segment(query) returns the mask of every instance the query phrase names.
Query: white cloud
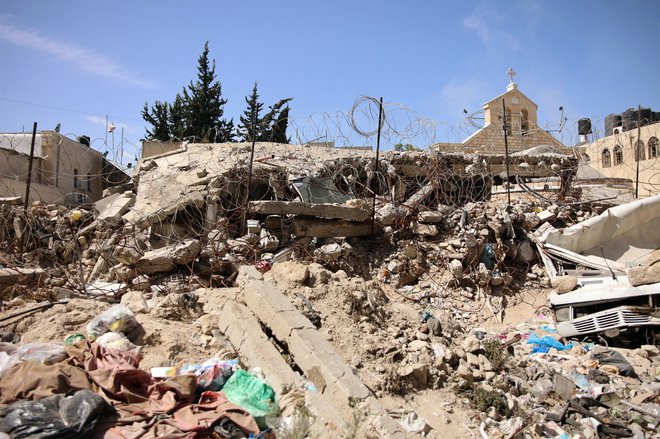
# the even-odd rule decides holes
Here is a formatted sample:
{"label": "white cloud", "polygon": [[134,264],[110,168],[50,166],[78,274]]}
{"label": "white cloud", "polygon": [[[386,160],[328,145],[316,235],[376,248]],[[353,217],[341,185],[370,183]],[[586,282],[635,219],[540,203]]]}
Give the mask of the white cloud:
{"label": "white cloud", "polygon": [[0,40],[7,42],[14,45],[44,52],[63,61],[67,62],[84,71],[133,86],[151,88],[155,86],[153,82],[136,76],[119,63],[107,56],[75,44],[59,41],[40,34],[34,30],[23,28],[0,22]]}
{"label": "white cloud", "polygon": [[491,37],[491,33],[486,22],[480,18],[475,15],[470,15],[463,20],[463,26],[467,29],[475,31],[484,44],[490,43]]}
{"label": "white cloud", "polygon": [[541,4],[534,0],[521,0],[509,2],[505,2],[490,0],[481,0],[477,5],[472,13],[463,20],[463,27],[469,31],[474,32],[484,45],[494,48],[502,48],[510,50],[518,50],[522,49],[524,41],[534,34],[543,13]]}
{"label": "white cloud", "polygon": [[491,92],[486,81],[472,78],[464,80],[453,80],[442,87],[441,92],[441,102],[450,112],[463,115],[463,110],[466,109],[470,113],[481,109],[481,105],[486,101]]}

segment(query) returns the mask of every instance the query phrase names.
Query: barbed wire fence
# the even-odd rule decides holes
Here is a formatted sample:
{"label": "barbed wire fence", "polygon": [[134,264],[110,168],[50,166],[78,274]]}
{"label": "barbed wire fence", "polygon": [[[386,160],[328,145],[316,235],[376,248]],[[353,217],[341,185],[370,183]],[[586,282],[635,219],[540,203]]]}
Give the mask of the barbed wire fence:
{"label": "barbed wire fence", "polygon": [[[394,229],[406,229],[417,222],[420,211],[442,212],[450,230],[463,221],[455,215],[466,203],[488,200],[495,186],[504,194],[503,156],[487,154],[488,140],[497,141],[495,133],[487,137],[482,154],[462,154],[459,149],[447,155],[424,152],[441,141],[453,141],[458,144],[478,130],[479,118],[470,114],[463,123],[453,126],[429,120],[407,106],[385,102],[382,120],[378,118],[379,102],[372,98],[360,97],[347,112],[317,113],[306,118],[291,120],[289,132],[294,144],[272,145],[257,141],[251,164],[251,143],[240,143],[223,146],[189,143],[185,154],[163,154],[144,161],[154,163],[152,171],[143,165],[139,183],[147,193],[137,196],[136,214],[122,225],[94,224],[91,215],[72,229],[64,208],[54,209],[62,217],[55,217],[46,209],[23,210],[4,205],[0,234],[15,259],[14,265],[32,257],[41,257],[65,264],[78,261],[81,268],[68,265],[67,282],[82,290],[95,273],[118,266],[118,254],[126,249],[146,250],[145,243],[156,238],[164,244],[181,243],[190,238],[201,240],[200,259],[190,267],[190,272],[229,273],[229,267],[238,256],[256,264],[264,253],[272,252],[268,236],[249,233],[244,227],[246,218],[260,216],[249,209],[248,201],[271,200],[299,200],[304,189],[310,202],[340,201],[349,198],[376,200],[376,210],[390,204],[395,211],[403,209],[405,213],[391,224]],[[34,196],[51,203],[75,206],[100,198],[102,189],[118,183],[103,163],[122,153],[103,139],[90,139],[89,146],[78,144],[78,135],[43,132],[39,144],[38,163],[32,176]],[[538,169],[545,177],[530,181],[524,177],[508,182],[539,206],[565,202],[559,195],[567,164],[565,156],[516,156],[509,158],[514,174],[524,175],[527,168]],[[0,190],[3,196],[23,197],[27,171],[26,139],[31,140],[29,135],[0,134]],[[604,174],[609,170],[636,171],[637,162],[624,151],[621,163],[603,168],[600,149],[609,147],[597,145],[596,154],[575,147],[571,160],[590,158],[590,166]],[[639,162],[641,175],[657,175],[657,147],[652,154],[653,141],[660,133],[660,124],[645,126],[645,159]],[[397,144],[411,144],[423,152],[383,153],[376,164],[371,150],[320,146],[331,141],[336,146],[371,146],[375,145],[379,121],[384,149],[388,150]],[[279,242],[274,249],[298,245],[294,237],[298,231],[294,216],[282,212],[279,226],[270,229]],[[575,122],[566,121],[552,134],[568,147],[581,141]],[[132,269],[116,268],[112,275],[115,280],[130,281],[138,274]],[[616,143],[627,148],[632,130]],[[103,236],[103,245],[90,248],[89,242]],[[591,118],[595,133],[605,119]],[[117,172],[132,169],[109,160]],[[139,212],[138,203],[148,206],[147,212]],[[132,145],[137,158],[138,145]],[[247,178],[252,167],[252,182]]]}

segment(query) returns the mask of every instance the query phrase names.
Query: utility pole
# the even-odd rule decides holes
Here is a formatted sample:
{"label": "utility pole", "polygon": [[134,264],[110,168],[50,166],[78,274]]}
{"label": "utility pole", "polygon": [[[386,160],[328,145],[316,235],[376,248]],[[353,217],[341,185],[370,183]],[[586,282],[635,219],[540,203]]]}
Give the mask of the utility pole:
{"label": "utility pole", "polygon": [[[380,142],[382,125],[383,117],[383,98],[380,96],[379,105],[378,126],[377,137],[376,154],[374,164],[374,174],[373,174],[376,178],[376,182],[378,185],[378,176],[379,158]],[[375,214],[376,198],[377,194],[375,188],[373,191],[372,209],[371,228],[371,235],[373,239],[375,224]]]}
{"label": "utility pole", "polygon": [[635,198],[638,198],[639,182],[639,177],[641,154],[640,148],[641,142],[640,136],[641,134],[641,105],[638,105],[638,110],[637,133],[637,139],[635,143],[635,152],[634,156],[635,156],[637,160],[636,167],[636,171]]}
{"label": "utility pole", "polygon": [[506,114],[505,99],[502,99],[503,117],[504,143],[505,141],[505,160],[507,183],[506,181],[507,193],[507,209],[509,209],[511,203],[510,190],[509,159],[508,147],[507,126],[507,119]]}
{"label": "utility pole", "polygon": [[121,133],[120,152],[120,166],[123,167],[123,154],[124,136],[124,128],[122,125],[121,129]]}
{"label": "utility pole", "polygon": [[26,186],[26,191],[24,205],[24,211],[27,211],[29,200],[32,172],[33,166],[34,150],[36,137],[37,123],[35,120],[33,128],[30,153],[29,160],[27,177]]}
{"label": "utility pole", "polygon": [[105,146],[107,149],[108,143],[108,115],[106,115],[105,120]]}

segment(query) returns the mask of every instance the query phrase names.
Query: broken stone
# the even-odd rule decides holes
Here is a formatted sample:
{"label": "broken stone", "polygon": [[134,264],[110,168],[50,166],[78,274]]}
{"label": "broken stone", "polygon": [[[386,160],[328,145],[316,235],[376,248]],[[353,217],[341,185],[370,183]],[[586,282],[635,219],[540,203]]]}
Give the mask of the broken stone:
{"label": "broken stone", "polygon": [[441,222],[444,216],[440,212],[434,211],[423,211],[418,213],[417,219],[419,223],[426,224],[436,224]]}
{"label": "broken stone", "polygon": [[178,265],[185,265],[190,263],[201,250],[201,244],[199,240],[193,239],[188,239],[178,243],[159,249],[146,252],[135,265],[136,270],[140,273],[145,274],[151,274],[159,272],[167,272],[173,270]]}
{"label": "broken stone", "polygon": [[121,246],[116,248],[114,256],[120,262],[125,265],[134,265],[143,255],[141,251],[137,248],[133,246]]}
{"label": "broken stone", "polygon": [[309,270],[307,265],[292,261],[288,261],[273,265],[270,273],[275,281],[279,282],[283,280],[296,284],[304,284],[309,276]]}
{"label": "broken stone", "polygon": [[387,226],[394,224],[397,219],[402,218],[407,214],[406,210],[402,207],[390,203],[385,205],[377,211],[375,219],[382,225]]}
{"label": "broken stone", "polygon": [[258,220],[247,220],[247,232],[250,234],[260,234],[261,230],[261,226]]}
{"label": "broken stone", "polygon": [[556,218],[556,212],[552,212],[549,210],[545,210],[538,213],[538,218],[540,219],[541,223],[554,221]]}
{"label": "broken stone", "polygon": [[431,224],[421,224],[417,222],[412,223],[412,228],[413,233],[417,234],[417,235],[429,237],[433,237],[438,235],[439,231],[435,225]]}
{"label": "broken stone", "polygon": [[649,266],[635,267],[627,269],[628,280],[632,286],[637,286],[651,284],[660,282],[660,263]]}
{"label": "broken stone", "polygon": [[518,249],[516,259],[517,262],[521,263],[528,264],[536,260],[536,253],[531,243],[527,240],[521,240],[518,245]]}
{"label": "broken stone", "polygon": [[433,317],[431,317],[431,318],[427,320],[426,324],[431,335],[438,336],[442,335],[442,327],[441,323],[437,318]]}
{"label": "broken stone", "polygon": [[124,305],[134,313],[137,314],[147,314],[149,311],[149,307],[142,293],[138,291],[130,291],[122,295],[120,303]]}
{"label": "broken stone", "polygon": [[574,290],[578,283],[577,277],[568,275],[566,276],[560,276],[552,279],[551,284],[552,286],[557,292],[559,294],[567,293]]}
{"label": "broken stone", "polygon": [[463,271],[463,267],[461,261],[457,259],[452,259],[450,262],[448,267],[453,277],[458,280],[462,279],[463,277],[464,272]]}
{"label": "broken stone", "polygon": [[338,259],[342,254],[342,246],[336,243],[332,243],[330,244],[324,245],[315,251],[315,255],[316,255],[320,258],[325,261],[334,261]]}
{"label": "broken stone", "polygon": [[464,340],[461,345],[461,346],[466,353],[472,353],[477,352],[480,348],[480,341],[473,335],[468,335]]}

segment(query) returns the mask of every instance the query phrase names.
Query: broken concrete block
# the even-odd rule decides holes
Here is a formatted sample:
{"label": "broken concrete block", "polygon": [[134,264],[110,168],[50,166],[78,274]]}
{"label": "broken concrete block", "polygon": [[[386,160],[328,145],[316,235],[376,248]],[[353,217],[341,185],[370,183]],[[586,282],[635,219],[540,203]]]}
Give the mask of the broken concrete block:
{"label": "broken concrete block", "polygon": [[159,249],[146,252],[135,265],[136,270],[142,274],[151,274],[159,272],[167,272],[173,270],[178,265],[185,265],[190,263],[201,250],[201,244],[199,240],[193,239],[188,239],[178,243]]}
{"label": "broken concrete block", "polygon": [[423,211],[418,213],[418,222],[424,224],[435,224],[441,222],[444,216],[439,212],[435,211]]}
{"label": "broken concrete block", "polygon": [[43,279],[45,275],[45,271],[42,269],[21,268],[17,267],[15,268],[0,268],[0,290],[15,284],[22,284],[26,285],[40,283]]}
{"label": "broken concrete block", "polygon": [[319,218],[343,219],[349,221],[367,221],[371,216],[371,204],[366,200],[348,200],[347,204],[343,205],[328,203],[311,203],[284,201],[253,201],[248,204],[248,210],[255,213],[284,215],[285,214],[294,215],[311,216]]}
{"label": "broken concrete block", "polygon": [[432,237],[439,235],[439,231],[434,224],[421,224],[417,222],[414,222],[411,228],[414,233],[421,236]]}
{"label": "broken concrete block", "polygon": [[628,279],[631,285],[634,286],[645,285],[660,282],[660,264],[653,264],[655,265],[629,268],[627,271]]}
{"label": "broken concrete block", "polygon": [[541,223],[554,221],[556,218],[556,213],[554,213],[549,210],[545,210],[539,213],[538,214],[538,218],[540,219]]}
{"label": "broken concrete block", "polygon": [[463,268],[462,263],[461,261],[457,259],[452,259],[454,260],[451,260],[448,266],[449,269],[455,279],[459,280],[463,278]]}
{"label": "broken concrete block", "polygon": [[238,273],[236,280],[237,285],[240,287],[244,287],[246,283],[248,283],[254,280],[263,280],[263,275],[255,266],[251,265],[240,265]]}
{"label": "broken concrete block", "polygon": [[145,314],[149,313],[149,307],[142,293],[138,291],[129,291],[122,296],[120,303],[130,309],[133,313],[138,314]]}
{"label": "broken concrete block", "polygon": [[336,243],[332,243],[330,244],[324,245],[315,251],[315,255],[319,258],[325,261],[334,261],[338,259],[342,254],[342,246]]}
{"label": "broken concrete block", "polygon": [[257,235],[261,233],[261,226],[258,220],[247,220],[247,232],[250,234],[257,234]]}
{"label": "broken concrete block", "polygon": [[403,207],[388,203],[378,210],[376,214],[375,218],[381,225],[388,226],[393,224],[397,219],[402,218],[406,215],[407,211]]}
{"label": "broken concrete block", "polygon": [[304,284],[308,277],[309,271],[307,266],[293,261],[288,261],[273,265],[270,273],[276,281],[286,281],[298,284]]}
{"label": "broken concrete block", "polygon": [[526,229],[531,230],[536,229],[542,222],[538,215],[536,213],[532,212],[530,213],[525,213],[525,218],[524,222],[525,226]]}
{"label": "broken concrete block", "polygon": [[120,262],[125,265],[134,265],[143,255],[141,251],[137,248],[132,246],[121,246],[116,248],[114,256]]}
{"label": "broken concrete block", "polygon": [[129,191],[121,194],[114,194],[100,200],[94,204],[94,208],[99,212],[96,217],[97,221],[107,224],[116,225],[122,220],[122,216],[126,213],[133,204],[135,200],[135,195]]}
{"label": "broken concrete block", "polygon": [[259,241],[258,246],[261,250],[268,252],[272,252],[276,250],[279,246],[279,240],[275,235],[269,235],[261,237]]}
{"label": "broken concrete block", "polygon": [[577,277],[568,275],[569,276],[562,276],[552,279],[551,284],[552,286],[557,292],[559,294],[567,293],[575,289],[577,285]]}

